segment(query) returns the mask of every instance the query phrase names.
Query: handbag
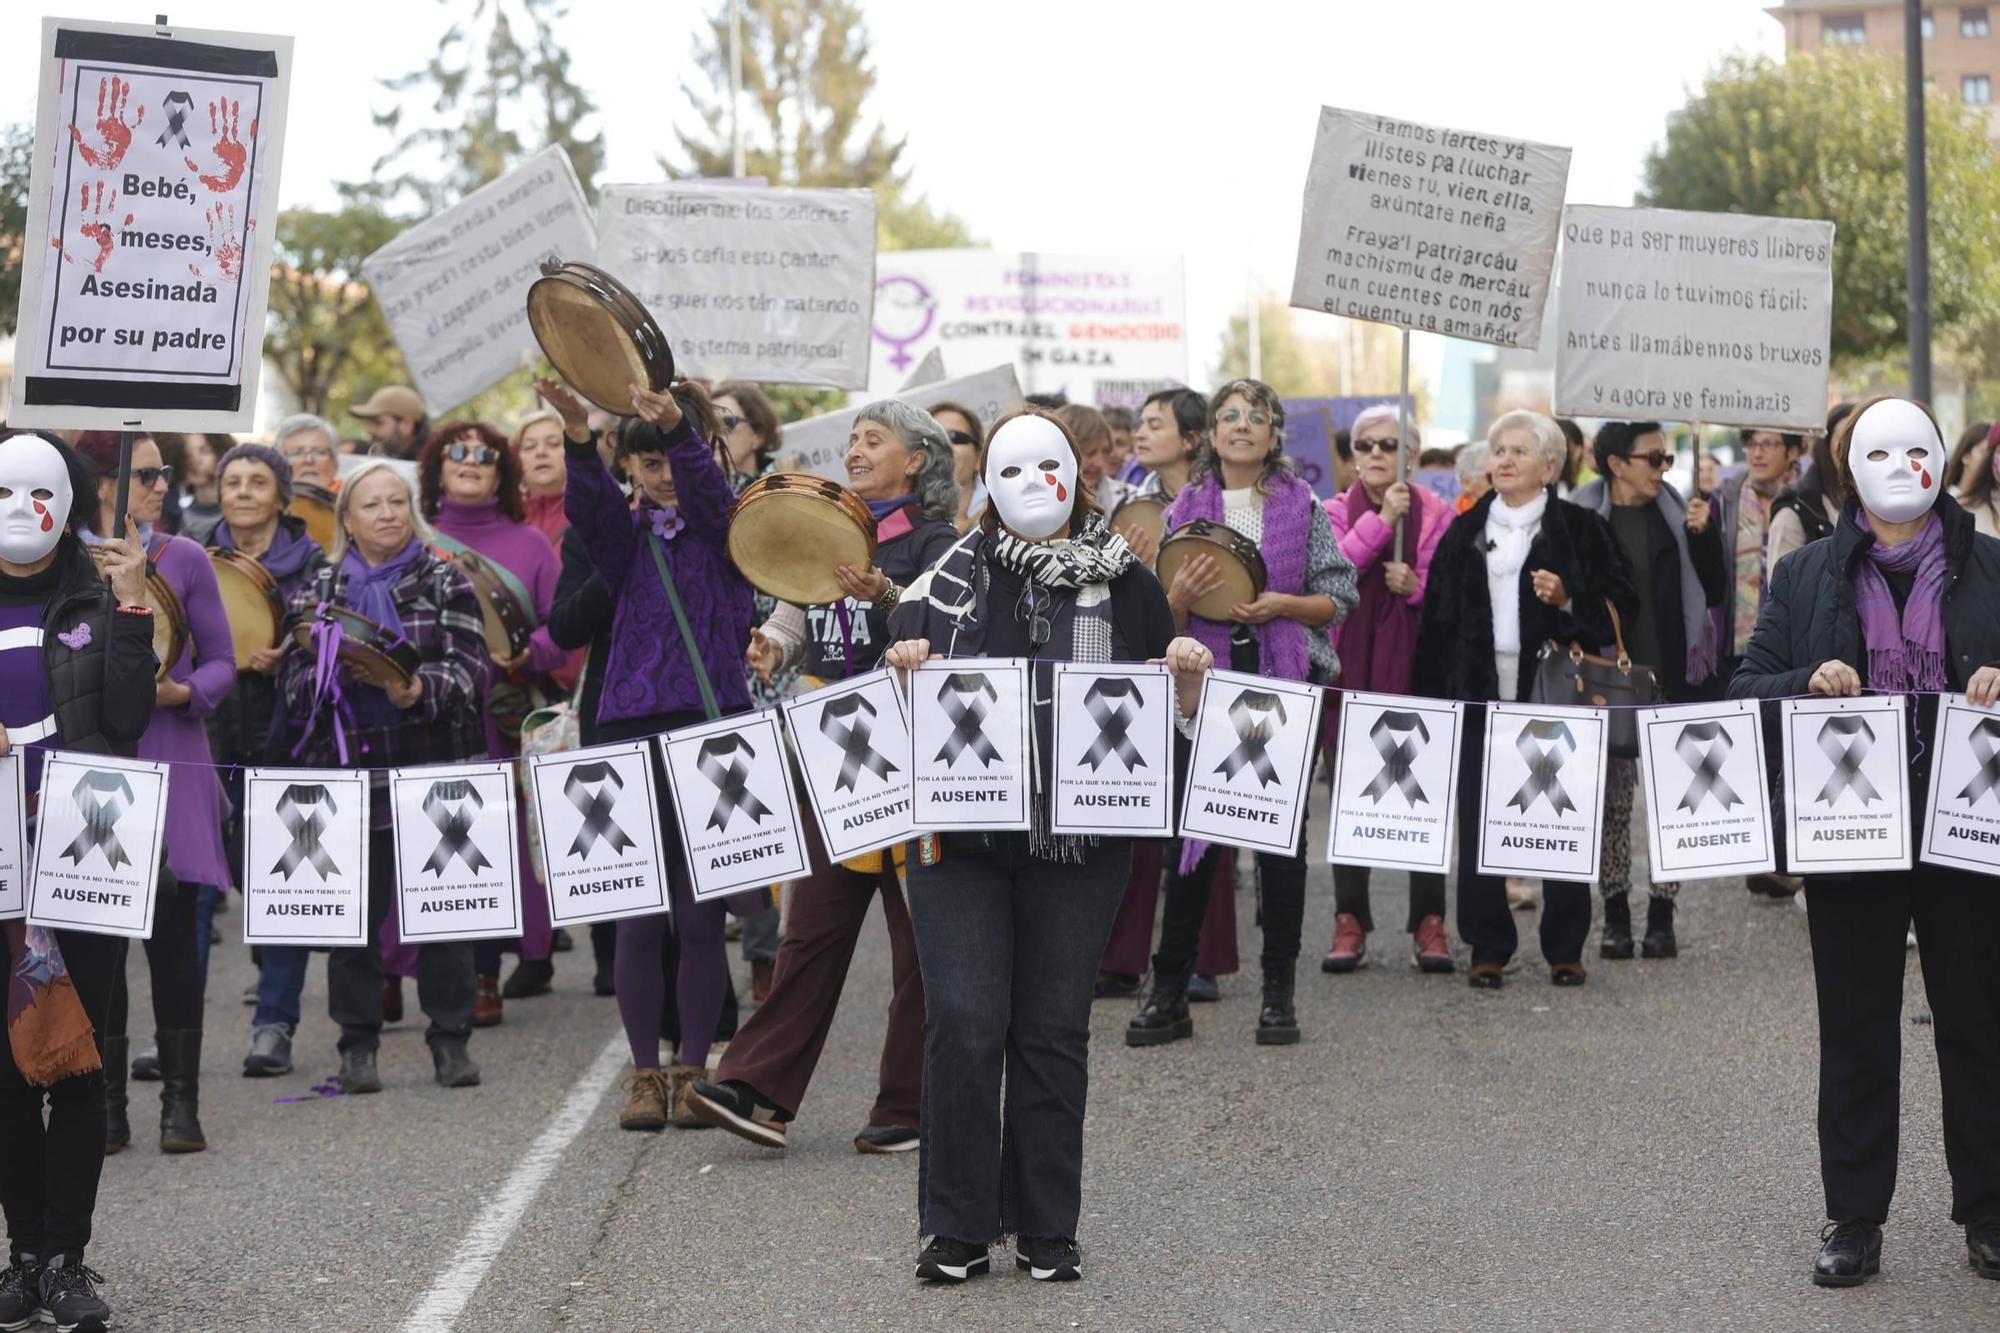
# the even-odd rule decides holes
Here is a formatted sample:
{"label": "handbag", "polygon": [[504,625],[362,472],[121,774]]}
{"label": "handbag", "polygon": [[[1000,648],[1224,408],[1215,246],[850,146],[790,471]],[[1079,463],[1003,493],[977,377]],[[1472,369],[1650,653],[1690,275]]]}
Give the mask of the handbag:
{"label": "handbag", "polygon": [[1612,621],[1617,654],[1615,660],[1587,653],[1578,641],[1565,646],[1552,639],[1540,650],[1530,701],[1557,706],[1603,707],[1610,709],[1606,748],[1613,758],[1636,760],[1639,754],[1636,708],[1659,703],[1662,697],[1655,668],[1632,663],[1623,640],[1621,618],[1607,598],[1606,605]]}

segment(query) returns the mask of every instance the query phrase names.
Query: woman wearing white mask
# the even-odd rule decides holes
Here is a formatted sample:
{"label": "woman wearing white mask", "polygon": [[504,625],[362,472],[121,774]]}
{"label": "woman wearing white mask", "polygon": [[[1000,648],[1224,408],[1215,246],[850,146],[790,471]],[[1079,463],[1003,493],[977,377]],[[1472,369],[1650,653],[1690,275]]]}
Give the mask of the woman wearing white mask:
{"label": "woman wearing white mask", "polygon": [[[1952,1182],[1952,1220],[1964,1226],[1971,1266],[1983,1277],[2000,1279],[2000,1142],[1991,1123],[2000,1092],[2000,901],[1987,877],[1927,864],[1919,872],[1808,876],[1805,887],[1820,1019],[1819,1139],[1828,1222],[1812,1275],[1819,1286],[1857,1286],[1879,1271],[1883,1230],[1896,1176],[1906,929],[1915,922],[1939,1063],[1945,1156]],[[1915,693],[1912,794],[1928,790],[1937,692],[1962,690],[1973,704],[1991,709],[2000,698],[2000,541],[1975,532],[1972,517],[1943,492],[1944,444],[1928,408],[1907,400],[1877,397],[1840,423],[1831,450],[1848,500],[1834,533],[1779,562],[1730,694],[1733,698],[1846,697],[1869,693]]]}
{"label": "woman wearing white mask", "polygon": [[886,663],[908,671],[931,657],[1032,657],[1037,762],[1030,832],[944,834],[937,858],[908,858],[908,889],[927,1003],[920,1181],[920,1232],[933,1237],[918,1259],[917,1276],[930,1281],[959,1281],[987,1271],[992,1240],[1009,1232],[1018,1238],[1017,1263],[1038,1280],[1074,1280],[1082,1274],[1077,1245],[1089,1026],[1096,968],[1131,866],[1128,839],[1051,835],[1046,815],[1054,661],[1165,661],[1173,673],[1181,721],[1192,715],[1212,655],[1191,638],[1176,638],[1164,591],[1123,540],[1107,531],[1088,491],[1079,486],[1079,459],[1068,433],[1054,418],[1030,409],[1001,420],[989,438],[980,469],[992,501],[979,523],[905,590],[891,621]]}

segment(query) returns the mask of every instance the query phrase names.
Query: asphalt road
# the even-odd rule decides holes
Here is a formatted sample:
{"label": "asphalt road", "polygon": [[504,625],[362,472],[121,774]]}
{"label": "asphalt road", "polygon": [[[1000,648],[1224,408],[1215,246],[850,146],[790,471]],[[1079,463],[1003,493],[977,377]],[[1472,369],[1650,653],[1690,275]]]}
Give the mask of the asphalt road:
{"label": "asphalt road", "polygon": [[[715,1131],[630,1134],[615,1127],[625,1063],[612,1001],[590,997],[587,951],[561,955],[555,995],[509,1005],[505,1026],[475,1038],[485,1086],[451,1093],[432,1086],[417,1013],[385,1037],[382,1096],[315,1096],[335,1065],[322,968],[314,968],[295,1076],[254,1082],[238,1076],[250,1012],[237,1002],[251,966],[240,943],[218,948],[210,982],[203,1115],[211,1150],[173,1159],[151,1147],[152,1085],[133,1085],[138,1146],[107,1163],[93,1254],[124,1329],[191,1330],[1243,1329],[2000,1330],[2000,1285],[1973,1278],[1948,1210],[1933,1053],[1912,955],[1901,1177],[1881,1279],[1855,1292],[1816,1290],[1805,1279],[1822,1221],[1814,1138],[1815,1028],[1804,916],[1728,882],[1685,891],[1677,962],[1597,963],[1581,991],[1551,988],[1525,914],[1523,958],[1497,995],[1409,970],[1401,936],[1378,932],[1372,964],[1349,978],[1301,972],[1302,1045],[1254,1047],[1255,975],[1225,979],[1223,1003],[1198,1008],[1196,1039],[1158,1051],[1122,1047],[1128,1001],[1097,1005],[1082,1231],[1087,1280],[1065,1287],[1034,1285],[996,1254],[995,1276],[951,1290],[916,1285],[915,1156],[860,1157],[850,1143],[867,1110],[888,989],[885,936],[871,923],[811,1095],[781,1156]],[[1308,951],[1323,949],[1333,926],[1330,875],[1315,866],[1307,914]],[[1377,919],[1401,921],[1401,877],[1379,877]],[[144,959],[134,951],[135,1042],[149,1029]],[[1256,938],[1247,888],[1237,902],[1247,956]]]}

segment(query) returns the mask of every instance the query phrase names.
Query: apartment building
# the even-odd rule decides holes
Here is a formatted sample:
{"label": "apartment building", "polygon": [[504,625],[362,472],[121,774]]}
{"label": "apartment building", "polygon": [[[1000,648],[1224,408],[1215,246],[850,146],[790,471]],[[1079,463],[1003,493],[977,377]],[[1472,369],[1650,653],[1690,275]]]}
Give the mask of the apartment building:
{"label": "apartment building", "polygon": [[[2000,105],[1996,105],[1996,83],[2000,83],[2000,27],[2000,0],[1990,4],[1933,4],[1923,10],[1922,26],[1926,75],[1933,85],[1984,111],[1990,139],[2000,148]],[[1901,0],[1786,0],[1766,11],[1784,27],[1788,52],[1857,47],[1896,53],[1904,49],[1904,6]]]}

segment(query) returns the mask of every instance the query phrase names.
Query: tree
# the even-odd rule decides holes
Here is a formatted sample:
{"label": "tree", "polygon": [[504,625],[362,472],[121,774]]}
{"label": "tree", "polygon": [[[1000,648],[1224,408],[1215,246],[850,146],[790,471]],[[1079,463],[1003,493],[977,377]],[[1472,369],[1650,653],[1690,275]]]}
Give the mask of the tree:
{"label": "tree", "polygon": [[[1908,223],[1904,169],[1904,87],[1900,61],[1865,52],[1798,55],[1781,65],[1766,58],[1731,57],[1668,125],[1665,141],[1648,156],[1640,204],[1681,209],[1831,220],[1835,222],[1833,353],[1838,366],[1898,356],[1906,340]],[[2000,175],[1981,115],[1933,89],[1927,101],[1933,323],[1942,343],[1963,343],[2000,295]]]}
{"label": "tree", "polygon": [[361,276],[361,260],[399,233],[403,224],[370,206],[354,204],[334,214],[294,208],[279,214],[275,234],[265,354],[300,409],[335,419],[382,382],[408,382],[408,374],[379,307]]}
{"label": "tree", "polygon": [[26,218],[30,187],[33,139],[32,127],[24,122],[0,128],[0,334],[12,333],[16,326],[22,265],[26,252]]}

